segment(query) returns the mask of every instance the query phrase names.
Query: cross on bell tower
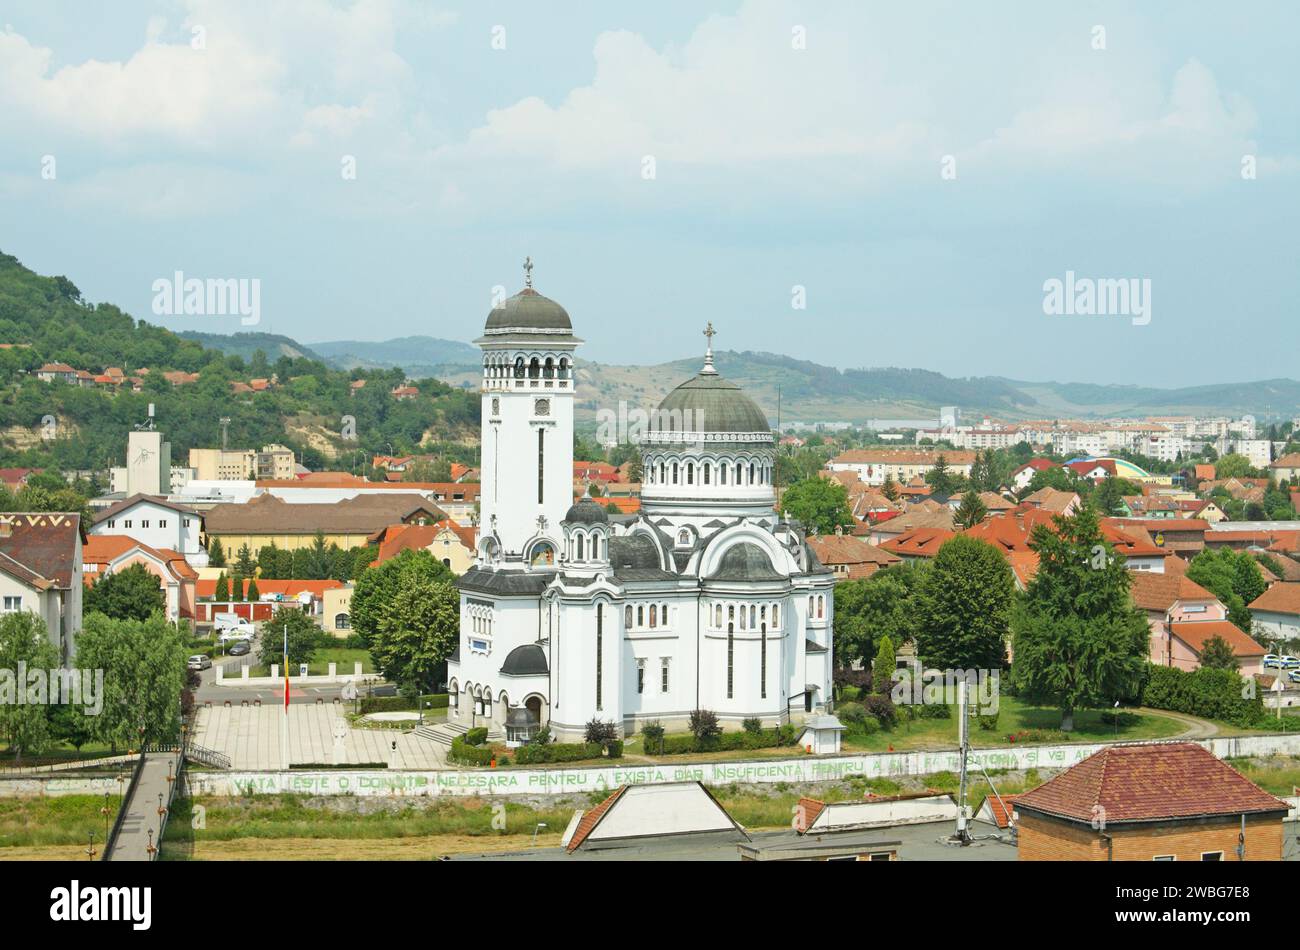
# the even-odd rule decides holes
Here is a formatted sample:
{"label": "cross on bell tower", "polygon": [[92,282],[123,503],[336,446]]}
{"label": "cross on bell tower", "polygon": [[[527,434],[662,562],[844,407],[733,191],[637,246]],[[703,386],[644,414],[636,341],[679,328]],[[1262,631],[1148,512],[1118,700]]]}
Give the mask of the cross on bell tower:
{"label": "cross on bell tower", "polygon": [[525,273],[525,287],[532,288],[532,279],[531,274],[534,266],[530,256],[527,256],[523,265]]}
{"label": "cross on bell tower", "polygon": [[717,333],[713,327],[711,321],[709,321],[703,333],[706,337],[706,351],[704,367],[701,371],[702,374],[716,374],[716,369],[714,368],[713,355],[711,345],[712,339]]}

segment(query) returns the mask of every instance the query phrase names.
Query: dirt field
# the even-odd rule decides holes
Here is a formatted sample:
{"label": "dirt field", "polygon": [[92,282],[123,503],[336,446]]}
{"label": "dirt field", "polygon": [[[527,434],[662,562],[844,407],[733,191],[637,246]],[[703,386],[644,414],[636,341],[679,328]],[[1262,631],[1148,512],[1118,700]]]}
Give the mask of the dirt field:
{"label": "dirt field", "polygon": [[[169,843],[164,848],[164,859],[183,860],[431,860],[441,855],[529,849],[532,845],[531,835],[432,835],[428,836],[380,839],[280,838],[255,838],[220,841],[195,841],[193,855],[184,854],[189,846],[179,847]],[[559,847],[561,832],[539,834],[536,847]]]}

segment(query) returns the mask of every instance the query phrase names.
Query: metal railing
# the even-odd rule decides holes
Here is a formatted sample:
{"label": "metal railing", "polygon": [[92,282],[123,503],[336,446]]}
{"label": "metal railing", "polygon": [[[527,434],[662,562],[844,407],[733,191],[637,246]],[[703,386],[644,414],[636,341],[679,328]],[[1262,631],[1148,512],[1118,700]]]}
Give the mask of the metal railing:
{"label": "metal railing", "polygon": [[127,803],[131,801],[139,780],[145,760],[145,755],[142,751],[138,756],[129,783],[122,794],[117,815],[112,826],[101,853],[100,860],[106,862],[110,860],[110,856],[115,848],[127,811]]}

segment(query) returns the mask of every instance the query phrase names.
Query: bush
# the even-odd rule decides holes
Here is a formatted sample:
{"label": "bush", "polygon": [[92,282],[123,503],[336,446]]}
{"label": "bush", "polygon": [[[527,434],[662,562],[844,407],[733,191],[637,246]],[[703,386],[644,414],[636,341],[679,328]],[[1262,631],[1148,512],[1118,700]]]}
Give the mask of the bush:
{"label": "bush", "polygon": [[890,728],[897,724],[897,712],[891,698],[882,694],[874,694],[863,697],[863,704],[868,712],[878,720],[883,727]]}
{"label": "bush", "polygon": [[1259,690],[1249,691],[1249,699],[1243,696],[1245,681],[1235,670],[1203,668],[1190,672],[1171,667],[1150,665],[1142,696],[1143,705],[1226,722],[1241,728],[1250,728],[1261,723],[1266,716]]}
{"label": "bush", "polygon": [[835,714],[845,725],[850,726],[861,722],[867,718],[868,714],[864,705],[856,702],[840,703],[836,708]]}
{"label": "bush", "polygon": [[621,739],[614,739],[607,743],[605,747],[606,753],[609,758],[621,758],[623,754],[624,744]]}
{"label": "bush", "polygon": [[676,735],[664,736],[644,744],[644,752],[649,755],[667,755],[709,751],[734,751],[776,747],[793,744],[797,734],[794,725],[785,725],[775,729],[743,730],[735,732],[720,732],[703,740],[697,740],[694,735]]}
{"label": "bush", "polygon": [[976,718],[980,729],[986,731],[992,731],[997,729],[1000,716],[1000,711],[987,715],[980,715]]}
{"label": "bush", "polygon": [[[535,764],[569,762],[600,758],[604,750],[599,743],[550,743],[543,745],[522,745],[515,751],[518,764]],[[619,756],[622,752],[622,745],[619,741]]]}
{"label": "bush", "polygon": [[662,741],[664,737],[665,732],[664,728],[659,720],[652,720],[646,722],[642,725],[641,732],[643,739],[643,747],[649,755],[652,748],[657,748]]}
{"label": "bush", "polygon": [[[374,696],[362,698],[359,703],[359,712],[363,714],[378,712],[405,711],[413,711],[417,708],[414,701],[408,697],[399,695],[382,697]],[[447,694],[425,694],[418,700],[425,705],[425,709],[441,709],[448,708],[449,698]]]}
{"label": "bush", "polygon": [[940,703],[938,704],[921,704],[916,707],[916,714],[918,718],[927,719],[952,719],[952,709],[946,704]]}
{"label": "bush", "polygon": [[742,726],[743,730],[747,733],[754,734],[758,734],[762,732],[762,726],[761,719],[754,717],[743,719]]}
{"label": "bush", "polygon": [[489,765],[494,755],[492,749],[468,743],[465,736],[457,736],[452,740],[451,749],[448,757],[451,761],[472,766],[485,766]]}
{"label": "bush", "polygon": [[696,709],[691,712],[688,726],[689,730],[697,742],[702,745],[706,744],[711,740],[721,734],[721,730],[716,712],[705,709]]}
{"label": "bush", "polygon": [[475,727],[468,730],[464,735],[465,740],[468,745],[475,746],[481,746],[486,742],[488,731],[487,727]]}
{"label": "bush", "polygon": [[881,728],[879,721],[873,716],[867,715],[861,720],[848,727],[848,733],[863,736],[868,736],[873,735],[879,732]]}
{"label": "bush", "polygon": [[1101,713],[1100,719],[1102,724],[1124,728],[1129,728],[1137,725],[1140,721],[1140,717],[1133,713],[1121,711],[1117,712],[1113,710],[1106,710]]}
{"label": "bush", "polygon": [[605,745],[619,738],[618,728],[613,721],[603,721],[593,718],[585,726],[585,742]]}

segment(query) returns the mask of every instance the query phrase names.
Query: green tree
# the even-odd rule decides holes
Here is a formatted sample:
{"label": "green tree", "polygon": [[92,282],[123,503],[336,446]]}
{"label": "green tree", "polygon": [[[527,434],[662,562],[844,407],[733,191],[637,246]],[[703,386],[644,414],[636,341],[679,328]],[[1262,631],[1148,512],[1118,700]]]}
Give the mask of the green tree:
{"label": "green tree", "polygon": [[1249,552],[1222,548],[1202,550],[1189,564],[1186,574],[1189,578],[1212,592],[1228,608],[1228,619],[1249,635],[1252,628],[1252,615],[1248,605],[1264,593],[1267,587],[1258,565]]}
{"label": "green tree", "polygon": [[1125,503],[1123,497],[1123,492],[1118,480],[1112,476],[1107,476],[1096,488],[1092,497],[1092,504],[1101,516],[1122,516],[1125,512]]}
{"label": "green tree", "polygon": [[226,603],[231,601],[231,585],[229,580],[223,571],[219,576],[215,585],[214,600],[219,603]]}
{"label": "green tree", "polygon": [[1055,517],[1052,530],[1043,524],[1035,527],[1029,546],[1039,555],[1039,569],[1013,613],[1013,679],[1023,698],[1030,702],[1054,705],[1062,710],[1061,730],[1073,731],[1075,710],[1137,694],[1149,653],[1149,632],[1145,614],[1132,604],[1129,594],[1130,577],[1120,558],[1103,538],[1097,514],[1086,505],[1069,518]]}
{"label": "green tree", "polygon": [[246,599],[250,602],[257,603],[260,599],[260,592],[257,583],[257,579],[254,577],[249,579],[247,587]]}
{"label": "green tree", "polygon": [[124,569],[101,577],[83,594],[83,609],[84,613],[99,612],[111,618],[144,621],[154,613],[165,611],[165,599],[157,576],[149,572],[143,564],[135,563]]}
{"label": "green tree", "polygon": [[235,569],[240,577],[249,577],[254,573],[255,563],[248,545],[245,544],[240,547],[237,557]]}
{"label": "green tree", "polygon": [[896,665],[896,658],[893,644],[890,636],[886,635],[880,638],[875,658],[872,665],[872,686],[873,692],[887,694],[891,691],[893,682],[893,675]]}
{"label": "green tree", "polygon": [[847,498],[847,492],[844,486],[836,481],[819,477],[813,477],[797,482],[786,489],[781,498],[781,508],[785,514],[801,522],[809,533],[826,534],[833,533],[836,526],[852,527],[855,523]]}
{"label": "green tree", "polygon": [[226,566],[226,559],[224,549],[219,538],[213,538],[210,543],[208,548],[209,562],[209,566],[218,568],[222,568]]}
{"label": "green tree", "polygon": [[841,666],[870,665],[880,642],[887,635],[896,646],[912,641],[915,635],[916,593],[928,569],[927,565],[905,566],[900,565],[879,570],[868,578],[845,581],[835,586],[835,608],[833,618],[834,656]]}
{"label": "green tree", "polygon": [[983,541],[966,535],[956,535],[939,549],[921,587],[917,600],[917,645],[919,654],[927,665],[943,669],[999,669],[1005,664],[1011,605],[1014,597],[1014,581],[1009,565],[1000,551]]}
{"label": "green tree", "polygon": [[952,472],[948,465],[946,457],[941,453],[937,458],[934,465],[925,473],[925,480],[934,494],[949,496],[956,491],[960,483],[960,477]]}
{"label": "green tree", "polygon": [[1221,479],[1251,477],[1255,474],[1255,470],[1246,456],[1239,453],[1228,453],[1219,458],[1215,465],[1215,471],[1216,479]]}
{"label": "green tree", "polygon": [[953,519],[954,526],[959,530],[969,528],[983,521],[988,513],[988,509],[975,490],[971,489],[964,494],[954,514]]}
{"label": "green tree", "polygon": [[79,667],[104,671],[102,706],[99,715],[91,717],[90,727],[95,739],[109,744],[111,748],[139,748],[141,742],[148,744],[174,741],[179,737],[180,699],[186,677],[186,646],[183,633],[176,625],[168,623],[157,612],[145,620],[116,620],[99,613],[87,615],[77,641],[77,662]]}
{"label": "green tree", "polygon": [[899,490],[897,484],[893,478],[892,473],[887,473],[881,489],[885,497],[892,502],[896,501],[899,495]]}
{"label": "green tree", "polygon": [[1231,646],[1223,637],[1216,635],[1205,641],[1200,654],[1200,665],[1204,668],[1237,670],[1239,663]]}
{"label": "green tree", "polygon": [[[322,633],[315,623],[298,608],[280,606],[262,629],[261,640],[260,661],[263,666],[283,666],[287,640],[288,663],[290,671],[296,671],[300,663],[310,663],[322,638]],[[280,670],[281,677],[285,674],[285,669]]]}
{"label": "green tree", "polygon": [[[28,689],[28,683],[18,680],[16,672],[21,662],[28,671],[55,671],[60,667],[58,649],[50,642],[47,628],[37,614],[28,610],[4,614],[0,621],[0,668],[10,673],[8,684],[0,680],[0,735],[14,753],[16,765],[20,765],[23,754],[39,754],[48,748],[52,740],[47,706],[40,702],[21,701],[16,691]],[[30,698],[24,693],[23,700]]]}
{"label": "green tree", "polygon": [[357,580],[351,603],[352,628],[367,642],[376,665],[387,678],[397,681],[416,680],[426,689],[434,688],[441,665],[455,648],[459,634],[459,598],[451,571],[425,550],[406,550],[377,567],[366,569]]}

